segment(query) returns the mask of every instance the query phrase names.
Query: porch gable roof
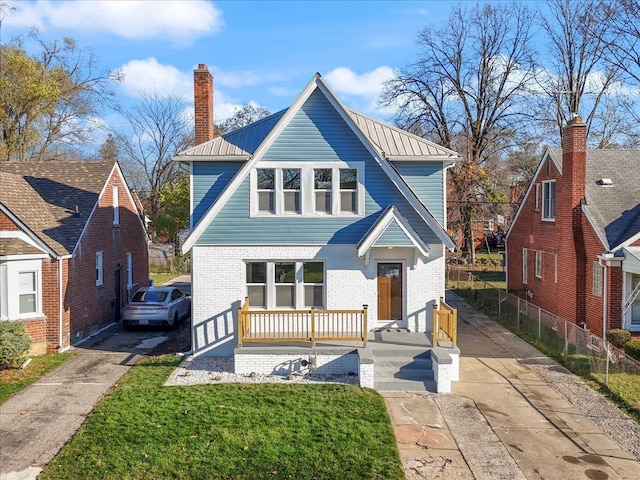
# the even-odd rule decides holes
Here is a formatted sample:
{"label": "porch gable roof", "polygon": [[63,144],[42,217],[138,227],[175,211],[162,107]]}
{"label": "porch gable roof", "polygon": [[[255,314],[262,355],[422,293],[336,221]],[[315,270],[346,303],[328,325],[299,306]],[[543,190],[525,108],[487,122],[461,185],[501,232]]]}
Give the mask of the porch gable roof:
{"label": "porch gable roof", "polygon": [[[359,242],[357,246],[358,257],[362,257],[373,247],[401,247],[409,245],[413,246],[424,256],[428,256],[430,250],[428,246],[417,233],[406,218],[395,206],[390,205],[380,216]],[[384,239],[384,234],[395,227],[400,230],[402,238],[400,242],[394,234],[395,240],[389,241]]]}

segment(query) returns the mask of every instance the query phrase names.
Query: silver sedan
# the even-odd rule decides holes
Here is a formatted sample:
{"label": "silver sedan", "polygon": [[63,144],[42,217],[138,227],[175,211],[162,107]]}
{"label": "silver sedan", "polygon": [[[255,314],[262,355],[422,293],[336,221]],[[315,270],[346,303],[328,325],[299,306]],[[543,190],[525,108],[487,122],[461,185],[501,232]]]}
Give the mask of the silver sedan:
{"label": "silver sedan", "polygon": [[167,325],[171,328],[181,320],[189,317],[191,304],[190,298],[177,288],[173,287],[142,287],[133,296],[128,304],[124,306],[123,311],[122,320],[123,328],[127,328],[134,325]]}

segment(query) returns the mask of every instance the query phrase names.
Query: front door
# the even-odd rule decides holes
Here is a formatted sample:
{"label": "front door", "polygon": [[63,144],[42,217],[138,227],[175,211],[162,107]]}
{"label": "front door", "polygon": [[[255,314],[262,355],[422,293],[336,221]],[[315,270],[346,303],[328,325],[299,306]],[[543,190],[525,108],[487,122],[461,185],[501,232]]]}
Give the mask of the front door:
{"label": "front door", "polygon": [[402,263],[378,263],[378,320],[402,320],[403,316]]}

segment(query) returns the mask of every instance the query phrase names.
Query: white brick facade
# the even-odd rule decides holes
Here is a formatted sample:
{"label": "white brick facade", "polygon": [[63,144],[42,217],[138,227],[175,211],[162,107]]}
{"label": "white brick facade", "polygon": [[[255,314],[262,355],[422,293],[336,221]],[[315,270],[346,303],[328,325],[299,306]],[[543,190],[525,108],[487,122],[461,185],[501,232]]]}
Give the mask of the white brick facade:
{"label": "white brick facade", "polygon": [[414,260],[414,248],[372,248],[367,266],[364,258],[358,258],[355,245],[297,246],[205,246],[195,245],[192,250],[192,293],[193,351],[195,355],[204,354],[230,356],[238,342],[235,336],[237,328],[237,311],[246,295],[245,274],[245,261],[320,260],[325,263],[326,309],[361,309],[363,304],[368,304],[368,329],[383,325],[377,323],[377,262],[400,262],[404,265],[403,288],[403,323],[398,325],[413,331],[431,331],[432,306],[445,291],[443,246],[432,245],[429,258]]}

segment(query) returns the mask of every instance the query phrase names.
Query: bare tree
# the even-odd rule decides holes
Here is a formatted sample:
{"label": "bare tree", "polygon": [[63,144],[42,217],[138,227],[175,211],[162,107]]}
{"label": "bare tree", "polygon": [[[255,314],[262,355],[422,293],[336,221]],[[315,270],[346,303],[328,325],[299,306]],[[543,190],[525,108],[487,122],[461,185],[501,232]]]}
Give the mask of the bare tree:
{"label": "bare tree", "polygon": [[[615,10],[609,7],[607,0],[547,0],[548,11],[541,14],[541,25],[548,41],[546,52],[546,61],[538,76],[538,83],[544,93],[540,98],[540,119],[544,129],[555,129],[559,140],[562,129],[574,115],[580,114],[587,125],[587,133],[591,131],[594,123],[603,118],[601,114],[604,108],[609,107],[615,110],[611,96],[608,103],[603,104],[603,100],[620,78],[620,69],[606,60],[608,48],[615,36],[614,28]],[[602,131],[613,126],[599,127]]]}
{"label": "bare tree", "polygon": [[193,144],[193,120],[184,114],[189,104],[181,98],[173,95],[163,96],[156,93],[146,93],[129,109],[122,112],[127,121],[130,133],[118,133],[117,144],[121,162],[130,182],[148,205],[151,219],[160,214],[161,204],[160,195],[164,186],[173,182],[179,165],[171,161],[172,156]]}
{"label": "bare tree", "polygon": [[616,34],[615,41],[609,44],[611,54],[608,58],[615,66],[623,71],[627,76],[631,80],[640,86],[640,0],[618,0],[614,7],[616,12],[614,29]]}
{"label": "bare tree", "polygon": [[216,125],[216,129],[219,134],[227,133],[246,126],[270,115],[270,112],[263,106],[250,103],[246,103],[235,110],[234,114],[222,123],[223,124]]}
{"label": "bare tree", "polygon": [[457,207],[449,216],[449,226],[461,228],[464,239],[464,248],[471,261],[475,260],[473,241],[473,224],[482,197],[491,188],[490,173],[485,167],[487,160],[501,156],[510,143],[510,139],[527,118],[527,110],[521,106],[527,99],[528,87],[534,78],[535,70],[531,41],[534,13],[521,3],[454,6],[445,25],[428,27],[419,34],[418,44],[421,48],[419,60],[400,71],[385,87],[380,104],[399,107],[397,122],[443,145],[459,151],[463,158],[451,172],[449,188],[451,205]]}

